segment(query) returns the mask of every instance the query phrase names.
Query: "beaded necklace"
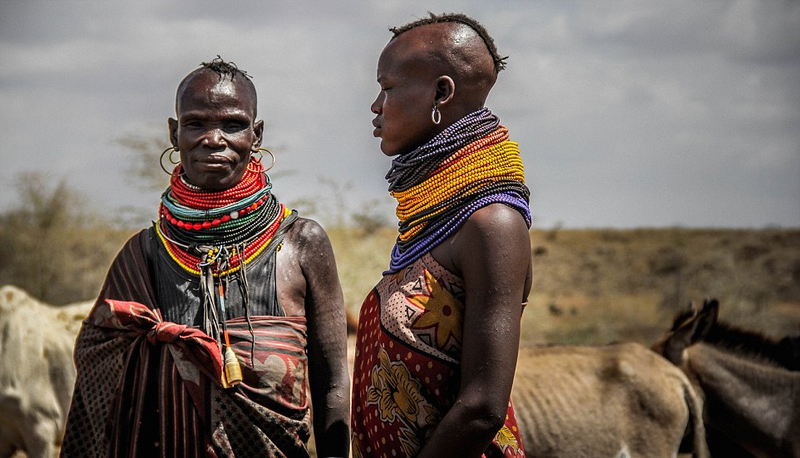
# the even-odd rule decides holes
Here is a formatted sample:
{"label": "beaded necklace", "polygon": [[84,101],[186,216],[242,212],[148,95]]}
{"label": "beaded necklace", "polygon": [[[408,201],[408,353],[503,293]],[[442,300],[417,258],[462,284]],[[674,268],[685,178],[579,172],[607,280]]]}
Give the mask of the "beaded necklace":
{"label": "beaded necklace", "polygon": [[529,191],[524,182],[524,172],[517,143],[508,140],[508,131],[488,109],[484,108],[466,116],[417,149],[395,159],[387,175],[390,193],[398,202],[396,211],[399,221],[399,234],[393,249],[389,269],[384,273],[395,273],[410,264],[454,233],[473,212],[492,203],[502,203],[519,211],[530,227]]}
{"label": "beaded necklace", "polygon": [[[281,221],[290,211],[283,206],[271,192],[272,184],[259,162],[252,161],[239,184],[232,188],[218,192],[204,191],[189,183],[181,176],[179,166],[173,174],[170,187],[163,193],[159,211],[160,217],[156,227],[158,236],[169,255],[183,270],[199,276],[204,267],[210,267],[214,276],[224,276],[238,271],[243,263],[247,264],[263,251],[280,225]],[[217,262],[221,255],[226,257],[225,263]]]}
{"label": "beaded necklace", "polygon": [[[282,221],[293,213],[280,203],[271,192],[272,185],[259,160],[251,160],[242,179],[235,187],[219,192],[205,191],[191,184],[183,178],[180,164],[173,172],[170,185],[162,195],[158,222],[154,224],[157,235],[172,260],[184,270],[198,276],[201,295],[202,329],[219,342],[224,360],[224,368],[221,381],[223,387],[230,388],[242,382],[242,374],[238,358],[232,350],[226,323],[226,296],[232,276],[237,276],[245,314],[251,336],[254,332],[250,318],[249,297],[246,270],[246,265],[265,251],[281,226]],[[251,342],[251,361],[255,350],[255,338]]]}
{"label": "beaded necklace", "polygon": [[499,127],[499,118],[493,115],[486,107],[464,117],[446,128],[427,143],[408,153],[394,159],[391,167],[386,176],[389,185],[389,192],[402,191],[426,179],[440,163],[453,153],[476,140],[490,134]]}

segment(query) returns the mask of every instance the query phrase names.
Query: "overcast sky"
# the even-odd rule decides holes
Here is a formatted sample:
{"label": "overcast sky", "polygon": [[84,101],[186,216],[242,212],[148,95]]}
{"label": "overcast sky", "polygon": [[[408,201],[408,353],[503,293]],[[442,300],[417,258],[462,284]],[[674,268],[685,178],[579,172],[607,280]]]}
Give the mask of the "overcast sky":
{"label": "overcast sky", "polygon": [[141,192],[127,175],[132,154],[115,141],[125,136],[160,137],[167,148],[166,119],[174,114],[174,92],[180,78],[218,53],[252,75],[259,94],[259,115],[266,123],[265,142],[277,155],[274,192],[288,204],[316,198],[326,207],[355,211],[366,206],[389,217],[394,209],[383,177],[390,164],[372,135],[370,105],[379,88],[375,80],[377,58],[391,35],[387,29],[423,17],[428,12],[464,12],[479,19],[494,37],[501,53],[511,56],[487,103],[521,146],[535,226],[596,227],[684,226],[689,227],[800,227],[800,2],[795,0],[471,1],[197,1],[149,0],[143,1],[1,0],[0,15],[0,210],[15,204],[14,178],[22,172],[46,170],[54,180],[64,179],[87,198],[89,205],[108,214],[129,205],[155,210],[159,194]]}

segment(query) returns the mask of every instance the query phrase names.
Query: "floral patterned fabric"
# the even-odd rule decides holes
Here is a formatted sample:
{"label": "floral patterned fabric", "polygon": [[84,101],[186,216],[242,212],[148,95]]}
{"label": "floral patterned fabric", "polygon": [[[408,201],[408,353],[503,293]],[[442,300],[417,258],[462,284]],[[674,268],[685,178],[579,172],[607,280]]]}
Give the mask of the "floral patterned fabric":
{"label": "floral patterned fabric", "polygon": [[[397,273],[385,275],[364,301],[359,320],[353,381],[352,426],[353,458],[384,457],[412,457],[416,456],[443,416],[452,406],[459,391],[464,299],[463,281],[440,265],[428,253]],[[483,457],[525,457],[512,406],[509,402],[506,420]]]}

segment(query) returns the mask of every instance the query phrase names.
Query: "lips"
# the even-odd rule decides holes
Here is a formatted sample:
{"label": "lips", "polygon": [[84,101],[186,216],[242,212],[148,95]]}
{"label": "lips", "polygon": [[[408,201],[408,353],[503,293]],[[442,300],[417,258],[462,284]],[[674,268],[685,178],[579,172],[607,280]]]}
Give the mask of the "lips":
{"label": "lips", "polygon": [[233,166],[234,162],[230,158],[214,154],[216,155],[202,156],[197,158],[193,161],[195,170],[202,173],[228,173]]}
{"label": "lips", "polygon": [[375,128],[373,131],[373,136],[376,137],[380,137],[382,129],[380,123],[376,120],[372,120],[372,124]]}
{"label": "lips", "polygon": [[197,163],[211,166],[218,165],[225,165],[233,163],[233,160],[225,156],[217,155],[208,155],[210,156],[205,156],[197,159],[196,161]]}

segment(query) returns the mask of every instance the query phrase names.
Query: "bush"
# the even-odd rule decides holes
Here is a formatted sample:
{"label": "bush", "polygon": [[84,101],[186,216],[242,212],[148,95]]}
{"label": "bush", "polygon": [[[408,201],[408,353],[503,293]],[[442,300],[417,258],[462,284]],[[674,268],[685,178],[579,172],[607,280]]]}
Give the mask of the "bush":
{"label": "bush", "polygon": [[127,236],[129,232],[113,228],[106,222],[86,212],[78,195],[63,182],[55,184],[38,174],[24,174],[19,176],[16,187],[19,195],[19,205],[0,215],[0,244],[4,252],[0,259],[0,285],[13,284],[26,290],[35,297],[47,302],[61,304],[89,299],[96,296],[111,260]]}

